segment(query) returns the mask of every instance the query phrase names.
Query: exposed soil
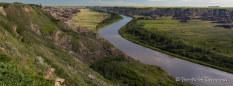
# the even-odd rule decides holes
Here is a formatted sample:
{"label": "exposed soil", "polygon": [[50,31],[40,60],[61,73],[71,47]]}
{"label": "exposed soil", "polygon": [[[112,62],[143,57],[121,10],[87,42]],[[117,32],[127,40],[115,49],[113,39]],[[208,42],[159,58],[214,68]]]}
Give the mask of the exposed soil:
{"label": "exposed soil", "polygon": [[7,15],[6,12],[5,12],[3,7],[0,7],[0,13],[4,15],[5,17]]}

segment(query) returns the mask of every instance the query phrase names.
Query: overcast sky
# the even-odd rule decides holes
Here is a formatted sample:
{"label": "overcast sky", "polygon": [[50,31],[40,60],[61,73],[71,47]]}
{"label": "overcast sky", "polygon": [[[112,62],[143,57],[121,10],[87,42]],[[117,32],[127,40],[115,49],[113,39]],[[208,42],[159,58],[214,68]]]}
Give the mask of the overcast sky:
{"label": "overcast sky", "polygon": [[0,0],[0,2],[17,2],[28,3],[35,4],[50,5],[55,6],[53,5],[66,6],[228,6],[233,7],[233,0]]}

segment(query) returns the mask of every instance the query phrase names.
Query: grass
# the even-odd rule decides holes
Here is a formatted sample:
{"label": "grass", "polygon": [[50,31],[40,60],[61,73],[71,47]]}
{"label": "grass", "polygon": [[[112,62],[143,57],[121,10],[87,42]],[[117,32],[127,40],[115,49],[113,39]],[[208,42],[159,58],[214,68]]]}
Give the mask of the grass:
{"label": "grass", "polygon": [[143,64],[139,62],[133,62],[129,63],[123,66],[126,68],[128,68],[133,71],[134,71],[140,76],[141,76],[147,80],[149,81],[147,82],[152,82],[157,85],[166,86],[178,86],[176,85],[183,86],[187,86],[185,85],[189,86],[189,84],[182,83],[180,82],[176,82],[174,78],[175,77],[173,77],[169,75],[168,74],[167,72],[160,67],[149,65]]}
{"label": "grass", "polygon": [[92,11],[89,9],[79,9],[82,11],[76,15],[72,20],[77,24],[75,25],[82,26],[83,26],[95,31],[96,27],[100,22],[109,17],[109,14],[105,13],[103,13]]}
{"label": "grass", "polygon": [[47,80],[42,77],[44,76],[39,76],[35,74],[32,73],[34,72],[30,72],[23,68],[24,67],[16,66],[14,63],[10,62],[4,63],[6,62],[0,62],[0,75],[1,73],[0,84],[2,86],[16,86],[14,85],[21,86],[28,86],[26,85],[35,86],[42,86],[40,85],[52,86],[54,85],[52,80]]}
{"label": "grass", "polygon": [[140,15],[134,15],[133,17],[136,19],[141,18],[146,16]]}
{"label": "grass", "polygon": [[229,56],[233,56],[233,50],[230,48],[233,47],[233,30],[219,27],[213,27],[221,24],[211,23],[210,21],[192,20],[186,23],[181,23],[177,20],[167,19],[163,19],[165,20],[143,20],[137,21],[146,25],[143,27],[154,32],[159,31],[163,31],[163,32],[168,34],[173,37],[178,37],[180,41],[181,40],[182,40],[186,43],[193,46],[198,47],[204,48],[223,55]]}
{"label": "grass", "polygon": [[161,68],[156,66],[152,66],[140,63],[140,62],[132,60],[129,60],[123,57],[105,57],[107,58],[103,58],[98,61],[94,63],[90,66],[91,68],[98,72],[106,78],[109,79],[114,82],[118,82],[123,86],[175,86],[179,85],[180,86],[189,86],[189,84],[182,83],[180,82],[176,82],[174,78],[167,73]]}

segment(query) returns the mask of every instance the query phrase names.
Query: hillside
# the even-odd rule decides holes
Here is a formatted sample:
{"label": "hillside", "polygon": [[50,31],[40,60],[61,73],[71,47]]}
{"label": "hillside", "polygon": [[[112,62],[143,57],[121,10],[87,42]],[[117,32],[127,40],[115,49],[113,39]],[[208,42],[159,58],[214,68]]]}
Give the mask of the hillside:
{"label": "hillside", "polygon": [[[75,25],[73,21],[70,20],[72,16],[81,11],[77,8],[64,8],[42,7],[38,5],[29,5],[18,3],[8,4],[10,3],[0,3],[0,43],[1,47],[0,52],[0,85],[3,86],[42,86],[54,86],[52,85],[61,86],[106,86],[125,85],[129,84],[137,86],[142,84],[134,80],[143,80],[149,84],[150,85],[189,85],[189,84],[178,82],[171,76],[159,67],[146,65],[134,60],[116,48],[92,30],[85,27]],[[103,67],[107,65],[98,66],[94,64],[109,64],[107,63],[115,64],[110,67],[113,68],[125,69],[134,75],[132,77],[126,73],[119,70],[113,70],[120,74],[124,74],[121,78],[126,77],[127,81],[116,81],[103,75],[100,71],[104,71],[104,69],[95,70],[96,67]],[[127,61],[127,64],[123,65],[113,62],[117,58],[123,58],[123,61]],[[112,57],[116,58],[106,63],[102,63],[101,61]],[[150,76],[143,73],[151,74]],[[151,79],[152,80],[145,81],[147,79]],[[119,76],[114,78],[119,79]],[[120,59],[119,63],[122,63]],[[130,76],[129,78],[125,76]]]}

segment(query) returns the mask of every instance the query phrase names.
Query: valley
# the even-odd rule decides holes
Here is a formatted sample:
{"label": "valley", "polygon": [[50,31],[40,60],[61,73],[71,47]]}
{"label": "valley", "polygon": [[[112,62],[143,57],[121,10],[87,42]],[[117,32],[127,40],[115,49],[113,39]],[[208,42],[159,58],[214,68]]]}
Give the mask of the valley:
{"label": "valley", "polygon": [[[119,7],[92,7],[92,9],[98,9],[110,11],[124,14],[129,15],[136,18],[130,22],[119,31],[120,34],[127,39],[147,47],[166,53],[173,56],[204,65],[226,71],[232,73],[231,67],[233,67],[232,62],[233,59],[232,54],[232,49],[228,47],[232,47],[232,30],[222,27],[218,27],[222,25],[231,25],[231,12],[233,12],[231,9],[223,8],[173,8],[153,8],[147,7],[149,8]],[[217,21],[216,23],[213,21]]]}
{"label": "valley", "polygon": [[[233,78],[233,49],[233,29],[232,31],[233,12],[233,8],[224,8],[216,6],[204,7],[155,7],[133,6],[50,6],[42,6],[42,4],[25,4],[18,2],[8,3],[0,2],[0,86],[92,86],[191,86],[195,85],[200,86],[231,86]],[[205,81],[196,81],[204,77]],[[122,3],[123,1],[117,2]]]}
{"label": "valley", "polygon": [[[13,85],[22,86],[28,85],[33,86],[37,85],[42,86],[78,86],[103,86],[132,85],[136,86],[145,85],[150,85],[189,86],[192,84],[181,82],[177,82],[174,77],[170,75],[160,67],[147,65],[133,59],[115,47],[109,42],[96,33],[94,29],[87,26],[78,25],[72,20],[73,16],[83,12],[78,8],[64,8],[44,7],[34,4],[24,4],[17,2],[13,3],[0,3],[1,10],[0,17],[0,40],[1,48],[0,52],[1,64],[0,72],[1,76],[0,85],[5,86]],[[102,27],[114,22],[119,21],[120,17],[116,17],[117,15],[113,13],[109,13],[108,15],[114,15],[99,21]],[[110,72],[110,75],[119,74],[120,76],[110,78],[104,75],[100,72],[106,70],[100,68],[119,68],[119,70],[112,70],[115,72]],[[110,66],[106,65],[94,65],[97,64],[114,64]],[[109,59],[109,62],[103,63],[101,62]],[[121,77],[125,77],[125,79],[118,81]],[[126,61],[126,65],[121,63]],[[131,69],[130,66],[136,66]],[[126,71],[121,71],[122,68]],[[97,70],[93,67],[97,67]],[[131,75],[127,73],[133,73]]]}
{"label": "valley", "polygon": [[[187,80],[182,82],[188,82],[194,85],[199,86],[217,86],[222,85],[227,86],[231,86],[232,82],[228,82],[233,80],[233,77],[231,73],[226,73],[226,72],[215,69],[195,63],[178,58],[170,55],[169,53],[157,50],[155,48],[149,47],[144,44],[140,44],[140,42],[135,41],[134,42],[133,37],[128,39],[129,38],[124,37],[124,38],[118,33],[119,29],[121,31],[120,27],[125,26],[126,23],[130,23],[130,21],[134,19],[132,18],[127,16],[121,15],[125,19],[110,25],[104,28],[99,31],[99,34],[110,42],[119,49],[127,54],[133,58],[141,62],[146,64],[153,65],[161,67],[167,71],[170,74],[176,78],[176,80],[180,78],[185,78],[183,79]],[[212,79],[216,79],[221,78],[229,80],[229,81],[219,81],[215,82],[211,81],[206,81],[205,79],[201,81],[191,81],[194,80],[201,79],[203,78]]]}

